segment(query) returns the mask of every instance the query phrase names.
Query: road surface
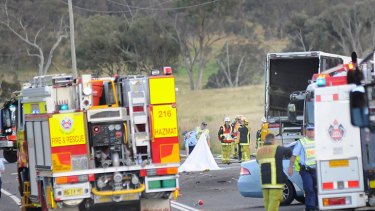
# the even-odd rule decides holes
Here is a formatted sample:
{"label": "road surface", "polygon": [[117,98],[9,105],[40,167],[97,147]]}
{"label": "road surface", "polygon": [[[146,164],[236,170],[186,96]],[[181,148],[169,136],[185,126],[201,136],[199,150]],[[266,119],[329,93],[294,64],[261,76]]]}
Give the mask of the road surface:
{"label": "road surface", "polygon": [[[248,198],[242,197],[237,190],[237,180],[239,176],[240,168],[240,163],[235,163],[228,165],[219,164],[222,169],[215,171],[184,173],[180,173],[180,183],[181,195],[172,208],[173,211],[178,210],[183,210],[180,205],[188,206],[197,210],[211,211],[224,210],[243,211],[247,210],[256,211],[263,211],[264,209],[262,199]],[[19,206],[20,202],[20,196],[17,189],[18,186],[17,181],[16,164],[10,164],[5,161],[6,171],[2,177],[3,182],[2,193],[2,197],[0,200],[0,211],[13,211],[20,210]],[[304,206],[295,201],[294,201],[292,205],[280,208],[281,211],[299,211],[303,210]],[[125,210],[123,207],[111,207],[111,210]],[[96,209],[97,210],[109,210],[108,206],[107,206]],[[204,204],[202,205],[197,205],[198,200],[202,200]],[[0,157],[2,157],[2,153],[0,150]],[[217,160],[218,164],[221,161]]]}

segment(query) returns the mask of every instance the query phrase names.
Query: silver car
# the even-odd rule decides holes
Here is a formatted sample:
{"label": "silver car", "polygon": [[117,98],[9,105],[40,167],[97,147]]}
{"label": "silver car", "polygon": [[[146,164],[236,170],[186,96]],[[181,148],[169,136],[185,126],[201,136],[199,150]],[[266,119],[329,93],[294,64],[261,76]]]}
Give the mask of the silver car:
{"label": "silver car", "polygon": [[[238,189],[241,195],[245,197],[261,198],[263,197],[260,179],[260,169],[259,165],[256,160],[251,160],[246,162],[241,163],[240,176],[237,183]],[[303,183],[301,177],[298,172],[294,171],[293,175],[290,178],[288,175],[288,179],[285,185],[284,184],[283,199],[280,205],[289,205],[295,198],[299,202],[304,203],[305,197],[304,199]],[[283,163],[283,169],[285,174],[287,175],[289,164],[289,159],[284,158]],[[296,142],[286,145],[286,147],[293,149]]]}

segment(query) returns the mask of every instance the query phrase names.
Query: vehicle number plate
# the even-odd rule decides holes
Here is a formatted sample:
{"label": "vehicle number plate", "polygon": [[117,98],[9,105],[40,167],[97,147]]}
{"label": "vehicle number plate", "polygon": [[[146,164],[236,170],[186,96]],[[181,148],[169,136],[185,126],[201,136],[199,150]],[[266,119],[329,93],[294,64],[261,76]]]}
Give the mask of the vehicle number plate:
{"label": "vehicle number plate", "polygon": [[73,196],[82,195],[83,193],[83,188],[72,188],[64,190],[64,196]]}
{"label": "vehicle number plate", "polygon": [[349,160],[332,160],[334,161],[329,161],[329,167],[333,168],[338,167],[348,167],[349,165]]}

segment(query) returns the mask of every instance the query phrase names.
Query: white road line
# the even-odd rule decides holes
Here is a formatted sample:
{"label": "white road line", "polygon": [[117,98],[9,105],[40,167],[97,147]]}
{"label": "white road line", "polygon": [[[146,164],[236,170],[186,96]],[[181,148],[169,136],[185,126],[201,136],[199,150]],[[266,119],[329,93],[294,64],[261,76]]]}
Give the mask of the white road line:
{"label": "white road line", "polygon": [[18,173],[16,171],[15,173],[11,173],[11,175],[17,175]]}
{"label": "white road line", "polygon": [[14,195],[3,189],[1,189],[1,192],[12,199],[19,207],[21,204],[21,200],[19,198]]}
{"label": "white road line", "polygon": [[171,205],[172,207],[182,211],[201,211],[198,209],[196,209],[192,207],[185,205],[181,203],[179,203],[175,201],[171,201]]}

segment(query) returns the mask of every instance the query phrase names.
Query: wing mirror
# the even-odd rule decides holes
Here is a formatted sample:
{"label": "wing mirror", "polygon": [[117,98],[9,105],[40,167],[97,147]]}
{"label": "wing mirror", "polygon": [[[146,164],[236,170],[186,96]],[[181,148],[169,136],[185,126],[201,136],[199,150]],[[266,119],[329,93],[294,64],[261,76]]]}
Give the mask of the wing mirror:
{"label": "wing mirror", "polygon": [[350,109],[351,121],[352,125],[362,128],[366,128],[370,127],[370,112],[368,100],[368,92],[367,87],[361,86],[356,86],[350,93]]}

